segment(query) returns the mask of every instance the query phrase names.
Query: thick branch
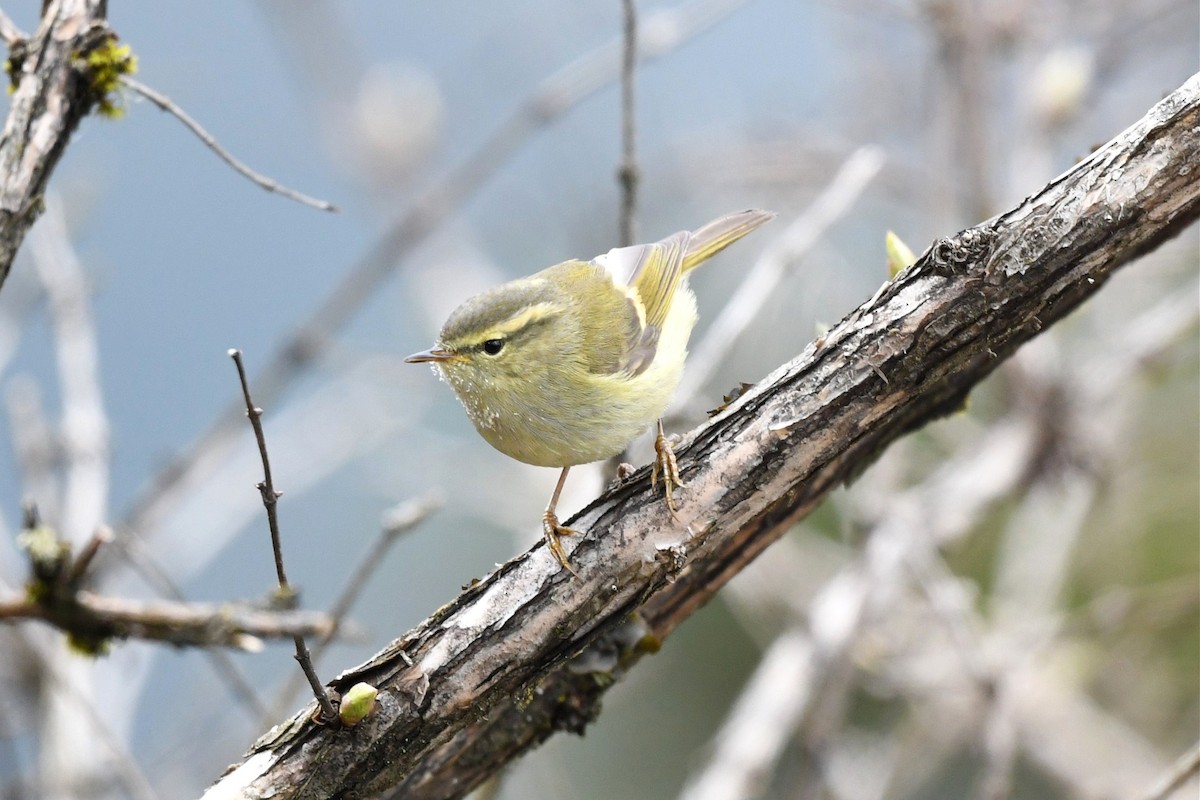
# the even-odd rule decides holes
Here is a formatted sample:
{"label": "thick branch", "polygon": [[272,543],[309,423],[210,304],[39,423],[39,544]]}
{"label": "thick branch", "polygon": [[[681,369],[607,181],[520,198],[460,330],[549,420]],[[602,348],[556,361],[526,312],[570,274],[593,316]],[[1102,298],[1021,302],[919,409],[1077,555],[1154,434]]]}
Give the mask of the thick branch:
{"label": "thick branch", "polygon": [[1116,139],[1009,212],[936,244],[891,284],[676,448],[687,484],[674,520],[650,489],[645,469],[600,498],[569,523],[586,532],[570,556],[581,577],[564,572],[541,545],[510,561],[369,661],[337,678],[335,689],[363,680],[381,689],[375,713],[351,732],[314,727],[307,708],[260,740],[242,765],[211,788],[207,797],[362,798],[397,789],[406,798],[457,797],[555,730],[579,730],[596,714],[603,689],[833,489],[863,470],[896,438],[959,407],[969,391],[1019,347],[1092,296],[1115,270],[1180,232],[1200,214],[1200,76],[1195,76]]}
{"label": "thick branch", "polygon": [[99,99],[79,65],[79,59],[109,33],[104,19],[107,0],[51,0],[44,5],[41,23],[29,42],[14,40],[10,45],[10,60],[16,86],[0,140],[0,288],[4,283],[20,245],[41,210],[41,198],[51,174],[77,125]]}

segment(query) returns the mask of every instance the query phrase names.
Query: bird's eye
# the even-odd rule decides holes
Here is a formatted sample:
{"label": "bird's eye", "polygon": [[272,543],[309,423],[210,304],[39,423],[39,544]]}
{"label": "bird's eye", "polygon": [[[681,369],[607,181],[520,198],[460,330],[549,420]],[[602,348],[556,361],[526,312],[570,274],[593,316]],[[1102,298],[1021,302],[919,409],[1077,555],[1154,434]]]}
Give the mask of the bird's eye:
{"label": "bird's eye", "polygon": [[500,339],[490,339],[483,342],[482,348],[485,353],[489,355],[496,355],[500,353],[504,345],[504,340]]}

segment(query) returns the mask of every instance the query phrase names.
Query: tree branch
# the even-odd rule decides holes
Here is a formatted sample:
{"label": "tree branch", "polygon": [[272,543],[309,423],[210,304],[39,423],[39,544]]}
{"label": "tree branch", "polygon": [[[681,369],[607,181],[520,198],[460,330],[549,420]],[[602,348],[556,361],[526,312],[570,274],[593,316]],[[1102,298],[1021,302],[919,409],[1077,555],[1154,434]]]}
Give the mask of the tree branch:
{"label": "tree branch", "polygon": [[624,43],[621,68],[621,132],[622,154],[617,171],[620,193],[619,230],[618,239],[620,247],[627,247],[635,244],[636,234],[637,192],[640,175],[636,154],[636,105],[635,100],[638,21],[635,0],[622,0],[623,30]]}
{"label": "tree branch", "polygon": [[72,595],[70,603],[45,604],[25,599],[0,601],[0,623],[21,619],[38,619],[50,624],[80,640],[103,641],[113,638],[133,638],[158,641],[179,646],[216,647],[233,647],[245,650],[257,650],[262,646],[256,640],[262,638],[290,638],[294,636],[322,636],[332,630],[332,621],[328,615],[317,612],[264,610],[236,604],[179,603],[168,601],[137,601],[105,596],[82,590]]}
{"label": "tree branch", "polygon": [[677,451],[687,483],[674,520],[650,488],[646,468],[605,494],[569,522],[583,532],[570,555],[581,577],[565,573],[541,544],[504,565],[366,663],[339,676],[331,685],[340,689],[362,680],[380,688],[378,707],[351,733],[312,726],[307,708],[260,739],[242,764],[211,788],[205,797],[361,798],[395,790],[407,798],[460,797],[510,760],[558,730],[579,731],[596,715],[603,691],[832,490],[865,469],[895,439],[960,407],[970,390],[1019,347],[1091,297],[1116,270],[1180,232],[1200,215],[1200,78],[1198,74],[1113,141],[1010,211],[935,244],[914,264],[815,343],[686,439]]}
{"label": "tree branch", "polygon": [[[15,88],[0,142],[0,288],[4,282],[25,235],[42,209],[41,199],[49,179],[79,121],[101,100],[78,61],[111,34],[104,19],[107,0],[51,0],[44,4],[41,22],[29,42],[13,38],[9,57]],[[4,38],[16,37],[16,29],[5,17]]]}
{"label": "tree branch", "polygon": [[122,76],[121,83],[179,121],[186,127],[208,148],[235,171],[265,190],[282,196],[318,210],[335,212],[339,210],[334,204],[305,194],[289,187],[252,169],[219,143],[217,139],[169,97],[147,85],[128,76]]}
{"label": "tree branch", "polygon": [[[255,405],[252,399],[241,351],[236,349],[229,349],[229,354],[236,365],[247,415],[253,430],[262,463],[264,478],[257,485],[265,508],[278,581],[277,599],[288,604],[295,604],[296,593],[291,587],[286,576],[282,551],[282,540],[278,519],[278,500],[283,494],[275,489],[262,422],[263,410]],[[337,711],[315,671],[310,653],[302,635],[294,635],[295,659],[310,685],[320,708],[322,723],[333,724],[337,717]]]}

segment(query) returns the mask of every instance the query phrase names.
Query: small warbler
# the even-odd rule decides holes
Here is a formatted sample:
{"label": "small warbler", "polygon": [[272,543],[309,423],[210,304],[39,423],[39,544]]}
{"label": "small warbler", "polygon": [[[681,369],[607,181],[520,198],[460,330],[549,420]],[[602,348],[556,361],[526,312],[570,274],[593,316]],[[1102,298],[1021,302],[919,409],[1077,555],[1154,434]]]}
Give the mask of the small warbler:
{"label": "small warbler", "polygon": [[448,381],[478,432],[495,448],[518,461],[562,470],[543,518],[543,534],[548,547],[563,567],[574,573],[559,537],[577,532],[561,525],[554,511],[570,467],[615,456],[654,421],[659,420],[652,482],[662,478],[667,506],[674,512],[673,489],[683,485],[673,452],[663,432],[661,418],[679,382],[685,360],[687,342],[697,318],[695,296],[686,284],[688,271],[773,218],[775,214],[755,209],[728,214],[694,231],[681,231],[655,243],[616,248],[589,261],[569,260],[476,295],[457,308],[445,322],[435,347],[405,358],[410,363],[432,362]]}

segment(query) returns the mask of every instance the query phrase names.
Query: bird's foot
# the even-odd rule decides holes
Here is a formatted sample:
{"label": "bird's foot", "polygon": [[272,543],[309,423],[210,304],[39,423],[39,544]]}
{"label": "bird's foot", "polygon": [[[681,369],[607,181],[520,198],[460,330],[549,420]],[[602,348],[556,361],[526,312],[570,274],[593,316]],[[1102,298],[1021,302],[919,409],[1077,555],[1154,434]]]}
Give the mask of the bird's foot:
{"label": "bird's foot", "polygon": [[555,513],[549,509],[543,513],[542,523],[543,535],[548,548],[562,566],[577,578],[578,574],[571,565],[559,537],[578,534],[580,532],[575,529],[561,525]]}
{"label": "bird's foot", "polygon": [[672,448],[672,442],[663,432],[661,426],[655,440],[655,447],[656,457],[651,476],[652,486],[656,489],[661,476],[664,489],[664,499],[669,510],[674,514],[677,510],[673,497],[674,489],[685,485],[680,476],[678,464]]}

